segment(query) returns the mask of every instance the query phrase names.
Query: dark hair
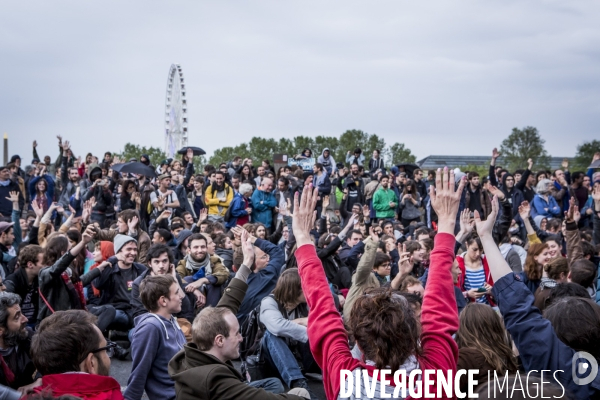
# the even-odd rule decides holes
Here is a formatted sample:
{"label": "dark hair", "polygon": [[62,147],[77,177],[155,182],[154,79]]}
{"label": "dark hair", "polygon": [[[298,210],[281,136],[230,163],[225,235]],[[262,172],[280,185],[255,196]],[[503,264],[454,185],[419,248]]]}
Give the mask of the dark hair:
{"label": "dark hair", "polygon": [[159,228],[154,232],[156,233],[166,242],[164,243],[169,243],[173,238],[173,236],[170,231],[167,230],[163,228]]}
{"label": "dark hair", "polygon": [[217,247],[222,248],[224,248],[224,246],[228,237],[226,234],[220,234],[216,235],[214,239],[213,239]]}
{"label": "dark hair", "polygon": [[422,249],[422,245],[417,241],[413,241],[415,240],[406,243],[406,252],[411,253],[411,254],[414,252]]}
{"label": "dark hair", "polygon": [[217,335],[222,335],[228,339],[230,330],[228,323],[224,320],[224,315],[232,311],[225,307],[205,307],[194,319],[192,327],[192,341],[197,346],[200,351],[209,351],[213,346],[214,340]]}
{"label": "dark hair", "polygon": [[158,243],[150,246],[147,252],[146,256],[147,264],[150,265],[152,259],[159,258],[162,254],[167,253],[168,259],[171,264],[175,261],[170,247],[165,244]]}
{"label": "dark hair", "polygon": [[570,267],[570,278],[571,282],[577,283],[586,288],[590,287],[593,283],[596,278],[597,268],[594,263],[588,260],[584,259],[581,259],[574,261]]}
{"label": "dark hair", "polygon": [[474,178],[474,177],[478,177],[480,176],[478,172],[474,171],[472,171],[467,174],[467,179],[470,180]]}
{"label": "dark hair", "polygon": [[590,242],[586,241],[581,241],[581,245],[583,253],[583,257],[586,258],[590,259],[595,256],[596,250],[594,246]]}
{"label": "dark hair", "polygon": [[277,282],[275,288],[272,292],[277,303],[287,307],[296,304],[298,297],[303,293],[299,274],[297,268],[290,269],[287,269],[281,273],[280,277]]}
{"label": "dark hair", "polygon": [[[404,187],[403,192],[401,197],[405,196],[403,195],[410,194],[416,201],[418,194],[414,180],[410,179],[408,179]],[[410,186],[411,190],[409,194],[408,188],[409,188]]]}
{"label": "dark hair", "polygon": [[571,174],[571,180],[574,181],[580,178],[585,175],[584,173],[580,171],[576,171]]}
{"label": "dark hair", "polygon": [[387,288],[376,288],[357,298],[353,305],[348,323],[349,331],[363,352],[366,359],[373,361],[376,368],[384,368],[394,370],[398,370],[408,357],[414,354],[421,355],[421,348],[419,343],[420,333],[420,325],[410,304],[404,297]]}
{"label": "dark hair", "polygon": [[544,317],[550,321],[558,338],[568,346],[577,351],[586,351],[593,355],[596,359],[600,359],[600,306],[588,297],[587,299],[575,297],[563,297],[555,302],[545,310]]}
{"label": "dark hair", "polygon": [[197,240],[201,240],[205,242],[205,245],[209,245],[208,244],[207,238],[204,235],[199,233],[195,233],[190,236],[188,240],[189,245],[191,246],[192,242]]}
{"label": "dark hair", "polygon": [[138,223],[136,227],[136,228],[139,227],[139,222],[140,216],[138,211],[133,209],[127,209],[129,210],[125,210],[121,211],[118,215],[118,218],[121,218],[126,224],[130,221],[135,217],[139,218],[138,219]]}
{"label": "dark hair", "polygon": [[97,319],[93,314],[83,310],[69,310],[67,311],[58,311],[44,319],[39,326],[37,331],[32,340],[31,347],[31,357],[39,373],[46,375],[80,371],[80,363],[94,350],[98,348],[101,338],[95,326]]}
{"label": "dark hair", "polygon": [[413,276],[409,275],[402,280],[402,281],[400,289],[402,292],[407,292],[409,286],[418,285],[422,285],[422,282],[418,279]]}
{"label": "dark hair", "polygon": [[349,232],[348,233],[346,237],[347,240],[351,238],[354,234],[358,234],[362,236],[363,236],[363,234],[360,230],[356,230],[354,229]]}
{"label": "dark hair", "polygon": [[0,327],[6,329],[7,327],[7,322],[9,315],[8,308],[12,307],[16,305],[19,305],[21,301],[21,297],[17,294],[9,292],[0,292]]}
{"label": "dark hair", "polygon": [[45,248],[44,263],[45,266],[49,266],[54,265],[54,263],[68,251],[69,246],[69,242],[66,236],[56,236],[49,240]]}
{"label": "dark hair", "polygon": [[563,257],[557,257],[553,259],[544,266],[544,269],[550,279],[556,280],[560,279],[561,272],[566,276],[567,276],[569,272],[569,268],[567,259]]}
{"label": "dark hair", "polygon": [[[387,262],[391,262],[391,260],[390,256],[386,254],[381,252],[377,252],[375,256],[375,260],[374,262],[373,269],[375,269]],[[386,244],[382,241],[379,242],[381,243]]]}
{"label": "dark hair", "polygon": [[546,307],[548,307],[554,303],[558,300],[564,297],[576,297],[580,298],[589,299],[590,297],[588,291],[582,286],[576,283],[568,282],[563,283],[558,283],[555,287],[551,289],[550,293],[546,301]]}
{"label": "dark hair", "polygon": [[31,262],[35,264],[37,263],[39,254],[44,254],[44,250],[41,246],[35,245],[26,245],[19,253],[18,260],[20,268],[27,268],[27,262]]}
{"label": "dark hair", "polygon": [[169,298],[170,294],[170,287],[176,282],[172,275],[168,274],[166,275],[159,275],[155,276],[147,275],[145,279],[140,283],[139,290],[140,299],[145,308],[150,312],[154,312],[158,311],[160,307],[156,304],[161,297],[165,297]]}
{"label": "dark hair", "polygon": [[182,222],[172,222],[171,225],[171,231],[174,231],[181,228],[185,228]]}

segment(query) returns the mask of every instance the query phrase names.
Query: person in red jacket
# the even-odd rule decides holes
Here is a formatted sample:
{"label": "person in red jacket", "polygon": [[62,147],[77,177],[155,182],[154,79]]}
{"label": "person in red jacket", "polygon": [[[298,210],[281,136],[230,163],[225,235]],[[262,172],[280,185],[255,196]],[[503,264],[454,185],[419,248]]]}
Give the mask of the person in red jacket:
{"label": "person in red jacket", "polygon": [[[326,395],[329,400],[340,398],[341,370],[367,370],[373,384],[374,369],[404,370],[408,377],[409,371],[431,369],[456,372],[458,348],[451,335],[457,331],[458,323],[451,270],[454,259],[454,228],[464,181],[454,190],[454,174],[445,168],[443,175],[439,169],[436,178],[437,193],[431,188],[431,203],[439,218],[439,225],[431,258],[429,277],[423,300],[420,331],[417,319],[409,304],[403,296],[383,291],[370,292],[358,298],[353,307],[353,316],[348,323],[362,356],[362,360],[354,359],[348,345],[348,338],[342,320],[331,296],[324,272],[310,236],[317,195],[317,191],[305,190],[300,201],[296,194],[293,219],[293,229],[297,242],[296,257],[303,290],[310,310],[308,325],[308,334],[311,350],[317,363],[322,369]],[[389,383],[385,395],[380,392],[381,386],[378,382],[374,395],[367,396],[364,384],[360,389],[363,398],[389,398],[395,389]],[[438,393],[434,383],[427,389],[432,393]]]}
{"label": "person in red jacket", "polygon": [[116,344],[111,342],[107,342],[95,324],[97,318],[84,310],[69,310],[56,312],[42,321],[32,341],[31,350],[32,359],[38,371],[42,376],[42,385],[35,388],[35,392],[51,392],[53,396],[71,395],[79,397],[85,400],[123,400],[119,383],[113,378],[109,376],[110,364],[110,357]]}

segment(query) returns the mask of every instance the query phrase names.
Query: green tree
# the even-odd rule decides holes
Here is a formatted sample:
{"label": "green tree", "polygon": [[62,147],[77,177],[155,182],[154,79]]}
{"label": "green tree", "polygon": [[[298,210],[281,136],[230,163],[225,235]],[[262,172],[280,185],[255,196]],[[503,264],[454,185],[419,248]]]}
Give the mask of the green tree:
{"label": "green tree", "polygon": [[395,143],[385,150],[385,159],[387,160],[386,165],[389,167],[403,163],[416,163],[416,156],[412,154],[411,150],[405,147],[405,144],[401,143]]}
{"label": "green tree", "polygon": [[123,152],[116,152],[115,155],[124,160],[127,161],[131,158],[135,158],[139,161],[142,154],[148,155],[149,158],[152,165],[156,166],[160,164],[161,161],[167,159],[166,153],[161,149],[157,147],[147,147],[138,145],[131,143],[127,143],[124,147]]}
{"label": "green tree", "polygon": [[541,137],[536,127],[527,126],[521,130],[517,128],[513,128],[512,133],[502,142],[500,151],[508,169],[513,171],[520,168],[527,168],[527,159],[532,158],[536,166],[549,168],[550,157],[544,148],[545,141]]}
{"label": "green tree", "polygon": [[593,141],[583,143],[577,146],[577,150],[576,155],[574,160],[574,164],[571,169],[574,171],[576,170],[580,170],[585,172],[592,161],[593,157],[595,153],[600,152],[600,140],[591,140]]}
{"label": "green tree", "polygon": [[[459,166],[460,170],[463,172],[477,172],[479,175],[481,180],[484,177],[488,176],[489,170],[489,166],[487,165],[468,165],[466,166]],[[457,167],[452,167],[452,169],[453,169]]]}

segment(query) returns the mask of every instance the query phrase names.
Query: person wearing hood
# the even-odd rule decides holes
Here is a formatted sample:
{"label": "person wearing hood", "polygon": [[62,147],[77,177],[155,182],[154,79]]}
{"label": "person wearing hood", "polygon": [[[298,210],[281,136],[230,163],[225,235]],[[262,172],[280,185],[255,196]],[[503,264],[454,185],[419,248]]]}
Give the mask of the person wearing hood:
{"label": "person wearing hood", "polygon": [[94,197],[96,202],[92,209],[91,218],[91,222],[98,222],[100,226],[104,226],[104,222],[106,218],[106,214],[113,208],[114,200],[112,194],[111,185],[110,181],[102,176],[102,169],[97,165],[91,165],[89,168],[89,181],[85,181],[81,182],[81,197],[84,203]]}
{"label": "person wearing hood", "polygon": [[177,266],[176,271],[183,280],[189,284],[186,287],[186,292],[192,293],[198,290],[205,293],[206,299],[206,304],[214,307],[218,302],[221,296],[221,287],[226,282],[229,277],[229,272],[223,264],[218,256],[211,256],[210,253],[214,251],[214,243],[211,238],[200,234],[193,234],[188,240],[188,253],[186,257],[180,261]]}
{"label": "person wearing hood", "polygon": [[124,395],[125,400],[140,400],[145,392],[150,400],[159,399],[175,400],[176,396],[175,386],[168,373],[168,363],[186,344],[185,336],[178,324],[174,314],[181,312],[182,302],[185,297],[184,292],[180,285],[171,274],[149,276],[142,280],[139,286],[140,298],[144,306],[149,312],[135,318],[135,327],[133,331],[131,344],[132,368]]}
{"label": "person wearing hood", "polygon": [[[10,193],[13,192],[21,193],[18,183],[12,180],[10,170],[7,166],[0,166],[0,214],[7,216],[11,216],[13,209],[13,202],[7,199],[10,197]],[[19,209],[23,210],[24,202],[24,197],[20,194],[18,204],[19,202]]]}
{"label": "person wearing hood", "polygon": [[323,165],[323,166],[327,172],[328,175],[330,176],[335,173],[337,169],[335,159],[331,156],[329,148],[324,148],[321,155],[318,157],[317,162]]}
{"label": "person wearing hood", "polygon": [[516,187],[515,179],[513,175],[509,173],[505,173],[502,178],[502,185],[500,188],[504,194],[506,198],[511,203],[513,212],[513,216],[518,218],[518,208],[525,199],[522,191]]}

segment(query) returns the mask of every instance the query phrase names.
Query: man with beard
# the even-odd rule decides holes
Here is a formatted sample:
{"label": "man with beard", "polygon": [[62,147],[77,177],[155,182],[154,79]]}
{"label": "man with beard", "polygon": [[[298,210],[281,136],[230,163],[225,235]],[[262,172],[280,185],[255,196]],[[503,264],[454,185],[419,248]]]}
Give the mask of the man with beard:
{"label": "man with beard", "polygon": [[33,377],[32,376],[35,371],[35,367],[29,355],[30,351],[32,332],[27,326],[28,319],[22,314],[20,306],[21,298],[16,293],[2,292],[0,298],[0,384],[14,388],[14,389],[21,388],[25,390],[35,386]]}
{"label": "man with beard", "polygon": [[205,203],[208,208],[208,220],[211,222],[218,222],[223,223],[224,219],[223,218],[233,198],[234,191],[229,185],[224,182],[224,174],[220,171],[216,171],[215,174],[214,180],[206,190],[205,195]]}
{"label": "man with beard", "polygon": [[31,348],[32,359],[39,373],[43,376],[41,385],[35,388],[35,392],[49,392],[54,396],[70,395],[79,397],[85,400],[96,400],[100,399],[123,400],[119,383],[109,375],[111,362],[110,358],[114,353],[115,343],[106,341],[96,324],[96,317],[83,310],[69,310],[67,311],[58,311],[42,321],[32,341]]}
{"label": "man with beard", "polygon": [[381,186],[375,193],[373,197],[373,208],[375,209],[377,218],[385,220],[394,219],[396,215],[396,208],[398,205],[398,199],[394,191],[389,188],[389,177],[384,175],[380,179]]}
{"label": "man with beard", "polygon": [[62,188],[58,201],[63,208],[68,209],[70,204],[71,197],[76,193],[77,187],[79,187],[81,177],[79,175],[77,168],[73,167],[69,167],[68,162],[69,158],[70,142],[66,140],[62,145],[61,170],[61,177],[60,177]]}
{"label": "man with beard", "polygon": [[226,282],[229,277],[229,272],[218,256],[210,256],[208,247],[210,239],[201,234],[193,234],[188,240],[188,255],[178,263],[176,270],[182,279],[188,283],[185,289],[187,293],[203,292],[206,297],[206,304],[215,307],[221,296],[221,286]]}
{"label": "man with beard", "polygon": [[491,202],[489,192],[481,187],[480,176],[477,172],[469,172],[467,176],[468,182],[463,193],[464,202],[461,202],[461,207],[457,216],[457,222],[460,214],[466,207],[471,212],[478,211],[482,219],[485,220],[491,211]]}
{"label": "man with beard", "polygon": [[6,278],[5,283],[6,291],[18,294],[22,300],[20,304],[22,313],[32,324],[36,322],[39,306],[39,285],[38,278],[39,272],[44,266],[43,260],[44,258],[44,251],[39,245],[28,245],[20,251],[18,258],[20,268]]}
{"label": "man with beard", "polygon": [[356,203],[364,204],[364,183],[360,175],[359,170],[359,166],[356,162],[351,165],[351,174],[344,178],[343,182],[343,186],[338,186],[341,190],[347,193],[346,210],[349,214],[352,210],[352,206]]}
{"label": "man with beard", "polygon": [[133,363],[124,397],[128,400],[138,400],[142,398],[145,389],[149,399],[163,399],[174,400],[176,396],[174,384],[169,375],[167,367],[170,359],[186,345],[186,339],[174,315],[180,313],[182,309],[182,301],[185,297],[183,289],[171,274],[147,276],[139,285],[141,302],[149,312],[137,317],[135,321],[136,327],[133,332],[131,344],[131,351]]}
{"label": "man with beard", "polygon": [[131,299],[131,295],[134,281],[148,269],[144,265],[135,262],[138,252],[137,241],[129,236],[118,234],[114,240],[114,249],[116,256],[112,257],[107,260],[111,265],[103,270],[101,275],[93,281],[93,286],[102,292],[100,304],[112,304],[116,310],[116,314],[113,324],[123,331],[128,331],[133,325]]}
{"label": "man with beard", "polygon": [[[181,287],[183,293],[185,284],[175,270],[173,255],[169,247],[163,244],[156,244],[151,246],[148,252],[148,259],[147,264],[149,268],[133,282],[131,304],[133,311],[134,325],[138,326],[136,321],[139,316],[147,313],[149,311],[145,307],[141,298],[140,285],[143,280],[150,276],[171,275],[176,278]],[[194,291],[198,301],[191,301],[189,295],[183,298],[181,310],[176,313],[178,317],[185,318],[192,322],[194,317],[194,311],[193,304],[204,305],[205,298],[199,290]]]}

